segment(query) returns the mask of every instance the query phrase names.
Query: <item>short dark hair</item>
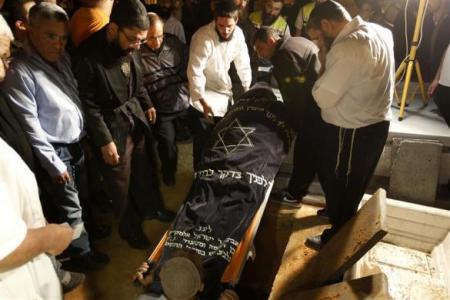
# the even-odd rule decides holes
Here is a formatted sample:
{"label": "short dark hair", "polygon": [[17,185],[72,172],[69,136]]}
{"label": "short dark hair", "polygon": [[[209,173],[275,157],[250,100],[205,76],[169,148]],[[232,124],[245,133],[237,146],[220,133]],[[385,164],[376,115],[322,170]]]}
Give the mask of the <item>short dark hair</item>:
{"label": "short dark hair", "polygon": [[120,0],[113,8],[110,19],[110,22],[117,24],[119,28],[130,27],[136,27],[142,30],[147,30],[149,27],[149,21],[146,9],[144,5],[138,0]]}
{"label": "short dark hair", "polygon": [[267,26],[264,26],[260,28],[255,32],[253,40],[253,45],[256,41],[267,42],[269,38],[273,38],[276,40],[280,39],[280,35],[278,30],[271,28]]}
{"label": "short dark hair", "polygon": [[341,21],[345,20],[348,13],[346,9],[338,2],[331,0],[329,0],[322,3],[318,3],[313,10],[310,15],[309,20],[307,26],[307,30],[312,29],[317,29],[321,28],[321,21],[324,20]]}
{"label": "short dark hair", "polygon": [[239,8],[233,0],[219,0],[214,3],[214,17],[215,19],[219,17],[225,17],[237,19],[239,14]]}
{"label": "short dark hair", "polygon": [[67,23],[69,22],[69,18],[67,14],[64,9],[57,5],[52,3],[46,2],[42,2],[35,5],[30,9],[29,14],[29,24],[32,26],[36,26],[40,21],[45,20],[52,20]]}

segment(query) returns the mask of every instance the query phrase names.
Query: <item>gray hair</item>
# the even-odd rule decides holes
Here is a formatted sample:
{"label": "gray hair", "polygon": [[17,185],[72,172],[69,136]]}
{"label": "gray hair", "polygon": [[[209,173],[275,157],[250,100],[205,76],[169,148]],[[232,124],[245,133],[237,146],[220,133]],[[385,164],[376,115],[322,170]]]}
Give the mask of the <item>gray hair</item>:
{"label": "gray hair", "polygon": [[159,22],[163,25],[164,25],[164,23],[160,16],[153,12],[149,12],[147,15],[149,20],[149,24],[150,26],[154,26],[155,24]]}
{"label": "gray hair", "polygon": [[31,26],[35,26],[39,24],[43,20],[50,20],[57,21],[65,23],[69,23],[69,18],[67,14],[64,9],[57,5],[52,3],[46,2],[42,2],[30,8],[29,17],[29,23]]}
{"label": "gray hair", "polygon": [[5,20],[1,14],[0,15],[0,35],[4,35],[7,36],[12,42],[14,39],[14,37],[12,32],[10,28]]}

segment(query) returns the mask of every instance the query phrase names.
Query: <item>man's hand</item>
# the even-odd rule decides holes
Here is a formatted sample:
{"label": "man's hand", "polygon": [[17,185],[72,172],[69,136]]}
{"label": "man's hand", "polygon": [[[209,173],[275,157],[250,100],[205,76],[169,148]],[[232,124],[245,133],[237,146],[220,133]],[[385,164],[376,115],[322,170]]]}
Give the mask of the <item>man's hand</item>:
{"label": "man's hand", "polygon": [[120,156],[118,154],[116,146],[114,142],[110,142],[110,143],[103,146],[101,148],[102,157],[105,163],[109,165],[114,166],[118,165],[119,163]]}
{"label": "man's hand", "polygon": [[430,84],[428,88],[428,94],[430,97],[434,95],[435,91],[439,84],[438,80],[436,79],[434,79]]}
{"label": "man's hand", "polygon": [[58,184],[65,184],[70,182],[71,178],[67,170],[55,177],[53,177],[53,181]]}
{"label": "man's hand", "polygon": [[45,235],[48,237],[46,241],[46,253],[50,254],[55,256],[61,253],[68,247],[72,240],[72,236],[73,232],[72,228],[67,224],[50,224],[45,227],[45,229],[49,233]]}
{"label": "man's hand", "polygon": [[156,120],[156,111],[154,107],[152,107],[145,111],[145,114],[147,118],[151,124],[155,124]]}
{"label": "man's hand", "polygon": [[137,281],[144,287],[149,286],[153,281],[153,272],[150,272],[150,274],[147,274],[146,273],[145,278],[143,274],[147,272],[149,267],[148,263],[146,262],[145,262],[141,264],[141,265],[136,271],[135,275],[133,277],[133,281]]}
{"label": "man's hand", "polygon": [[202,106],[203,110],[203,116],[208,122],[212,123],[214,122],[213,119],[214,116],[211,107],[203,100],[205,99],[199,99],[200,102]]}

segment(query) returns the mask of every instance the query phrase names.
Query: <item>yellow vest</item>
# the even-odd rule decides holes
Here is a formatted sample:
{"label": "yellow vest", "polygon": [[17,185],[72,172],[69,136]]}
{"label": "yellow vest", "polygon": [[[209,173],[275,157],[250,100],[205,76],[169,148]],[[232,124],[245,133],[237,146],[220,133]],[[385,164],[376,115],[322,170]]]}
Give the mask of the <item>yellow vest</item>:
{"label": "yellow vest", "polygon": [[[274,29],[280,32],[281,35],[284,35],[287,27],[288,25],[285,19],[281,16],[279,16],[275,21],[275,22],[270,25],[270,28]],[[261,27],[262,25],[262,11],[258,11],[251,13],[249,17],[250,21],[257,27]]]}
{"label": "yellow vest", "polygon": [[308,24],[309,18],[311,13],[315,7],[315,2],[310,2],[312,3],[305,4],[301,9],[302,14],[303,18],[303,28],[306,28],[307,22]]}

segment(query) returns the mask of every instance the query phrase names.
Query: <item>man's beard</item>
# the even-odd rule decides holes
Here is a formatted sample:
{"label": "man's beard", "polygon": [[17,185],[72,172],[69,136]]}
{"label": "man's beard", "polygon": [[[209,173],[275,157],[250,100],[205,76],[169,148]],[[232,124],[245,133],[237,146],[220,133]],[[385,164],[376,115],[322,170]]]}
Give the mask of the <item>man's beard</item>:
{"label": "man's beard", "polygon": [[224,38],[221,34],[217,29],[217,26],[215,29],[218,35],[220,43],[221,42],[225,42],[230,41],[233,37],[234,33],[234,29],[233,32],[228,36],[230,37]]}
{"label": "man's beard", "polygon": [[132,49],[123,49],[120,47],[119,34],[117,34],[116,38],[111,42],[110,49],[113,56],[119,58],[126,56],[132,52],[134,50]]}
{"label": "man's beard", "polygon": [[273,24],[278,17],[278,16],[269,15],[263,11],[262,20],[262,25],[267,26],[269,26]]}

